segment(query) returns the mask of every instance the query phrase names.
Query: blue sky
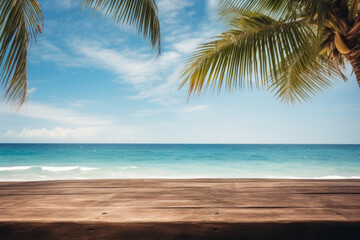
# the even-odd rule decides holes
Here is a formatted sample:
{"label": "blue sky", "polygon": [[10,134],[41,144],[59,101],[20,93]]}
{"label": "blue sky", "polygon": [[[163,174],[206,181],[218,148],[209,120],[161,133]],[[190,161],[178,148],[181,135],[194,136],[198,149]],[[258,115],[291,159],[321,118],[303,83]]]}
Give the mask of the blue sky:
{"label": "blue sky", "polygon": [[41,0],[45,17],[45,32],[31,48],[28,67],[28,75],[30,94],[29,102],[18,113],[14,107],[1,102],[0,107],[0,142],[78,142],[119,143],[360,143],[360,93],[353,74],[348,70],[349,81],[335,80],[332,88],[314,97],[310,102],[293,106],[283,104],[266,91],[241,91],[196,97],[187,102],[186,89],[179,91],[178,72],[185,60],[198,44],[223,31],[224,27],[219,23],[216,13],[216,0],[191,1],[187,0],[158,0],[162,31],[162,56],[157,59],[148,42],[143,40],[135,31],[128,27],[115,24],[99,14],[82,13],[77,1],[67,0]]}

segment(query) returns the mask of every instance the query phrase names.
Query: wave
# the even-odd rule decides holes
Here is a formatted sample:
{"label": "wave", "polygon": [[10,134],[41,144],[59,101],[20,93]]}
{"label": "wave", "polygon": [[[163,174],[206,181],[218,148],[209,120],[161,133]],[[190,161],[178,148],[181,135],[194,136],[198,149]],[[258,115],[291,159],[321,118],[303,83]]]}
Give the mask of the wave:
{"label": "wave", "polygon": [[90,167],[74,166],[65,166],[61,167],[47,166],[12,166],[8,167],[0,167],[0,171],[2,172],[9,171],[21,171],[33,169],[39,169],[39,168],[43,171],[59,172],[66,171],[78,170],[83,171],[91,171],[99,169],[99,168]]}
{"label": "wave", "polygon": [[99,168],[85,167],[80,167],[80,170],[83,171],[91,171],[99,169]]}
{"label": "wave", "polygon": [[27,170],[31,168],[33,166],[14,166],[10,167],[0,167],[0,171],[14,171],[23,170]]}
{"label": "wave", "polygon": [[313,178],[316,179],[360,179],[360,176],[348,176],[350,177],[340,176],[333,175],[329,176],[325,176],[318,178]]}
{"label": "wave", "polygon": [[50,171],[54,172],[63,171],[69,171],[74,170],[78,168],[79,168],[79,166],[75,166],[63,167],[56,167],[44,166],[39,167],[44,171]]}
{"label": "wave", "polygon": [[118,169],[135,169],[139,167],[133,166],[128,166],[130,167],[126,166],[124,167],[115,167]]}
{"label": "wave", "polygon": [[64,171],[69,171],[79,169],[81,171],[90,171],[98,169],[98,168],[85,167],[77,166],[67,166],[61,167],[45,166],[41,166],[40,168],[45,171],[59,172]]}
{"label": "wave", "polygon": [[273,179],[316,179],[314,180],[319,179],[360,179],[360,176],[345,176],[331,175],[327,175],[329,176],[312,177],[296,177],[292,176],[278,177],[274,176],[266,177],[265,180],[266,178]]}

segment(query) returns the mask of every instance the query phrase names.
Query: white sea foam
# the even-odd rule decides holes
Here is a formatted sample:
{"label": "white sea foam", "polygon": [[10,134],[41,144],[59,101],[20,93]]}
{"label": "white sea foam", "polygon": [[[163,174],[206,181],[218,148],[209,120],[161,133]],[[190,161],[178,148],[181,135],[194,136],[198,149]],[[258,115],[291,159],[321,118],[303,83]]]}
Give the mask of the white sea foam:
{"label": "white sea foam", "polygon": [[10,167],[0,167],[0,171],[14,171],[23,170],[27,170],[33,167],[31,166],[12,166]]}
{"label": "white sea foam", "polygon": [[61,167],[45,166],[41,166],[40,168],[44,171],[60,172],[63,171],[70,171],[79,169],[81,171],[91,171],[99,169],[97,168],[88,167],[74,166],[65,166]]}
{"label": "white sea foam", "polygon": [[83,171],[91,171],[99,169],[99,168],[85,167],[80,167],[80,170]]}
{"label": "white sea foam", "polygon": [[123,167],[117,167],[115,168],[122,169],[130,169],[128,168],[132,169],[135,169],[139,167],[133,166],[125,166]]}
{"label": "white sea foam", "polygon": [[360,179],[360,176],[344,176],[332,175],[327,175],[329,176],[310,177],[303,177],[287,176],[283,177],[279,176],[280,177],[275,176],[271,176],[267,177],[264,178],[275,179]]}
{"label": "white sea foam", "polygon": [[313,179],[360,179],[360,176],[351,176],[347,177],[343,176],[329,175],[330,176],[326,176],[315,178]]}
{"label": "white sea foam", "polygon": [[40,167],[40,168],[45,171],[59,172],[60,171],[69,171],[74,170],[80,168],[79,166],[75,166],[59,167],[43,166]]}
{"label": "white sea foam", "polygon": [[119,169],[128,169],[130,167],[116,167]]}

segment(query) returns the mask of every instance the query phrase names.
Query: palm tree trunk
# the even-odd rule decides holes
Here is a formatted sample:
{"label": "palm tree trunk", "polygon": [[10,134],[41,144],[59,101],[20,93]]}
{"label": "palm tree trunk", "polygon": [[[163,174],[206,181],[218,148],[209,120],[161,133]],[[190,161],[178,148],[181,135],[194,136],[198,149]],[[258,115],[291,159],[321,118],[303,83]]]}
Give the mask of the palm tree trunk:
{"label": "palm tree trunk", "polygon": [[355,73],[356,79],[359,86],[360,88],[360,58],[356,58],[358,57],[354,58],[349,58],[350,64],[352,65],[354,73]]}

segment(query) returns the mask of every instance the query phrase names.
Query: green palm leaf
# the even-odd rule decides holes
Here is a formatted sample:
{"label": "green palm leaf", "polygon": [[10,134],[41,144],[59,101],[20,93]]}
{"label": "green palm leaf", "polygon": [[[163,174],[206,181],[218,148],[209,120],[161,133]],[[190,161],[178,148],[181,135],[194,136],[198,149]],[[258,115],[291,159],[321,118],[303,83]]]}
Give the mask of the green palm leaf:
{"label": "green palm leaf", "polygon": [[274,77],[269,81],[270,83],[269,90],[274,93],[282,102],[293,103],[307,101],[310,97],[318,92],[331,86],[331,77],[340,77],[338,72],[333,64],[318,54],[319,50],[316,45],[308,45],[310,46],[302,49],[301,48],[299,53],[290,56],[286,58],[286,68],[278,71],[281,73],[276,77]]}
{"label": "green palm leaf", "polygon": [[158,17],[158,9],[156,4],[154,0],[81,0],[82,4],[84,10],[93,9],[94,12],[100,11],[107,16],[111,16],[112,19],[116,22],[136,27],[139,33],[141,33],[145,38],[149,38],[152,44],[152,48],[158,47],[158,52],[160,55],[161,49],[161,44],[160,25]]}
{"label": "green palm leaf", "polygon": [[221,89],[224,84],[227,90],[256,85],[256,87],[262,86],[267,88],[269,83],[268,79],[272,76],[276,77],[287,68],[285,59],[291,56],[300,53],[299,49],[309,46],[309,39],[314,39],[313,31],[303,22],[299,21],[288,21],[276,20],[267,16],[258,13],[254,13],[249,15],[236,18],[231,21],[232,29],[218,37],[213,41],[201,45],[189,60],[182,71],[182,76],[183,80],[180,87],[184,87],[185,83],[189,85],[188,95],[199,94],[204,88]]}
{"label": "green palm leaf", "polygon": [[0,74],[1,84],[6,90],[4,96],[7,99],[20,105],[26,101],[28,96],[27,79],[27,50],[32,40],[36,38],[37,34],[42,31],[43,21],[43,15],[39,4],[37,0],[2,0],[0,3],[0,10],[1,14],[0,19],[0,26],[1,30],[0,39],[0,61],[2,70]]}
{"label": "green palm leaf", "polygon": [[[236,0],[222,0],[220,7],[220,14],[225,17],[233,12],[257,12],[278,19],[294,19],[300,17],[305,19],[310,23],[315,23],[318,25],[319,35],[321,35],[321,32],[325,23],[325,18],[330,15],[330,10],[326,2],[327,0],[259,0],[246,0],[242,1]],[[346,8],[346,1],[344,1],[345,6]]]}
{"label": "green palm leaf", "polygon": [[220,6],[220,10],[223,15],[227,15],[228,12],[240,11],[241,12],[255,12],[274,17],[275,18],[284,17],[289,14],[292,10],[292,6],[299,1],[291,0],[286,1],[280,0],[253,0],[249,1],[229,0],[222,0]]}
{"label": "green palm leaf", "polygon": [[[341,77],[346,80],[339,67],[345,67],[344,60],[349,60],[353,67],[360,87],[360,69],[359,65],[360,48],[357,40],[360,20],[358,14],[359,0],[222,0],[220,6],[220,16],[230,25],[230,30],[217,37],[212,41],[201,45],[187,62],[181,76],[183,80],[180,86],[189,85],[188,95],[200,94],[204,89],[210,88],[219,90],[223,87],[230,90],[254,85],[263,87],[274,93],[281,101],[294,103],[306,101],[314,94],[330,86],[332,77]],[[336,33],[340,40],[335,38]]]}

